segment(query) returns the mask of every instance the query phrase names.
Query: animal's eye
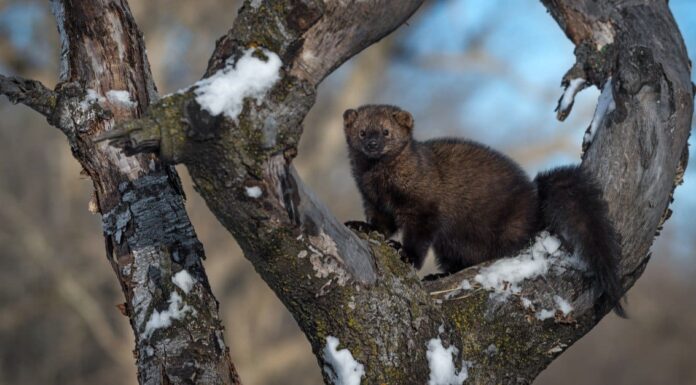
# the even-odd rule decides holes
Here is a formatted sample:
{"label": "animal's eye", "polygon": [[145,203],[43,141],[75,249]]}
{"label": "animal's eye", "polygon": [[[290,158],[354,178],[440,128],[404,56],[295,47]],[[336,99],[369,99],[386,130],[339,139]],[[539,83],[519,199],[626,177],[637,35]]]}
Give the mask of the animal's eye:
{"label": "animal's eye", "polygon": [[363,136],[364,138],[366,133],[365,130],[360,130],[359,134],[362,139]]}
{"label": "animal's eye", "polygon": [[385,129],[383,131],[383,135],[385,136],[389,136],[389,130]]}

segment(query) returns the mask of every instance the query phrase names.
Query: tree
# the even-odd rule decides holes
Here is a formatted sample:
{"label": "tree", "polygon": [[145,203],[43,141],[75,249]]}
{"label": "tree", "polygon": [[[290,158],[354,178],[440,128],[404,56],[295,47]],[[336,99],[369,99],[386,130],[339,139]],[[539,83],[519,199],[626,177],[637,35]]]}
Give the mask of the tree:
{"label": "tree", "polygon": [[[229,32],[218,40],[203,80],[182,91],[159,99],[152,81],[142,39],[124,0],[52,1],[62,40],[62,83],[53,90],[27,79],[0,77],[0,92],[40,112],[67,135],[74,153],[94,182],[97,209],[102,212],[108,257],[123,288],[136,343],[140,383],[239,383],[223,341],[216,305],[200,261],[204,253],[184,212],[178,179],[170,164],[185,163],[198,191],[219,220],[236,239],[255,268],[292,313],[312,345],[328,384],[343,376],[337,353],[365,383],[423,384],[433,375],[429,366],[437,356],[450,366],[450,375],[474,383],[530,383],[551,361],[590,330],[611,308],[593,289],[593,279],[565,258],[544,257],[544,277],[530,276],[518,282],[489,282],[490,262],[432,282],[421,282],[378,234],[355,234],[340,224],[304,185],[292,166],[306,113],[314,102],[316,86],[343,62],[397,28],[418,8],[422,1],[329,1],[299,0],[246,2]],[[694,92],[685,47],[666,2],[640,3],[628,0],[600,4],[592,1],[542,0],[576,47],[576,62],[563,79],[567,91],[559,105],[559,119],[568,115],[575,93],[588,84],[603,90],[585,142],[582,166],[600,182],[622,241],[621,277],[626,290],[639,278],[649,259],[648,250],[654,236],[669,215],[670,196],[685,172]]]}

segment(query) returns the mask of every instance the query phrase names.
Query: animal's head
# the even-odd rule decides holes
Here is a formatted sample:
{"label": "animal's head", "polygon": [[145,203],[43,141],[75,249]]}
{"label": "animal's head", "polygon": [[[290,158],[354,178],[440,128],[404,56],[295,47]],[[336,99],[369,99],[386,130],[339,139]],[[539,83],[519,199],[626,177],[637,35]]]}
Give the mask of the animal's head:
{"label": "animal's head", "polygon": [[394,106],[384,105],[368,105],[353,109],[349,109],[344,112],[344,129],[349,147],[354,151],[360,152],[370,159],[377,159],[387,156],[397,155],[412,140],[413,118],[410,113]]}

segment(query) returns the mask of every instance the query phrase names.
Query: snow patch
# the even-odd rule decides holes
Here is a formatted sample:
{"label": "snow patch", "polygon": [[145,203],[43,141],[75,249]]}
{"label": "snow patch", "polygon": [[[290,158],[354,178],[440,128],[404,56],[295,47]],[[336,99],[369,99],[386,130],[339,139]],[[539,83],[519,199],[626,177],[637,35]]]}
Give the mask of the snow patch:
{"label": "snow patch", "polygon": [[93,104],[98,103],[103,103],[106,99],[102,96],[94,89],[87,89],[85,97],[80,103],[80,108],[84,111],[88,110]]}
{"label": "snow patch", "polygon": [[282,65],[280,58],[274,53],[264,49],[260,51],[269,59],[265,61],[254,56],[255,49],[248,49],[240,59],[234,64],[229,58],[225,67],[209,77],[195,83],[196,100],[200,106],[214,116],[224,113],[226,117],[236,120],[243,107],[243,102],[245,98],[261,99],[281,77],[279,71]]}
{"label": "snow patch", "polygon": [[[557,242],[560,248],[560,240],[546,232],[542,232],[536,237],[535,242],[531,247],[521,252],[518,256],[501,259],[488,266],[481,269],[474,279],[485,288],[505,297],[512,293],[520,293],[520,283],[527,279],[534,279],[547,273],[551,265],[552,259],[547,257],[551,254],[548,250],[553,250]],[[553,253],[557,253],[559,248],[555,248]]]}
{"label": "snow patch", "polygon": [[329,335],[326,339],[326,345],[323,351],[323,357],[326,364],[323,369],[334,385],[360,385],[361,379],[365,374],[364,366],[354,359],[351,353],[348,349],[337,350],[339,343],[339,339]]}
{"label": "snow patch", "polygon": [[125,90],[110,90],[106,92],[106,97],[108,101],[115,105],[119,105],[128,108],[135,108],[138,103],[133,101],[129,92]]}
{"label": "snow patch", "polygon": [[245,187],[245,191],[247,196],[251,198],[256,199],[260,198],[262,195],[262,191],[260,187],[256,186],[251,186],[253,187]]}
{"label": "snow patch", "polygon": [[196,281],[189,273],[185,268],[177,273],[172,277],[172,282],[187,294],[189,293]]}
{"label": "snow patch", "polygon": [[533,304],[531,300],[526,297],[522,297],[521,300],[523,306],[528,309],[533,307]]}
{"label": "snow patch", "polygon": [[557,237],[553,236],[545,236],[541,241],[542,246],[543,246],[547,253],[552,254],[556,253],[560,248],[561,246],[561,242]]}
{"label": "snow patch", "polygon": [[536,313],[536,318],[542,321],[555,316],[555,311],[553,310],[543,309]]}
{"label": "snow patch", "polygon": [[161,312],[154,310],[146,324],[145,329],[142,336],[147,339],[153,334],[155,330],[171,326],[173,320],[180,320],[184,318],[187,313],[195,313],[195,310],[190,306],[184,303],[180,295],[176,292],[172,292],[168,301],[169,305],[168,309],[164,310]]}
{"label": "snow patch", "polygon": [[[573,309],[573,306],[567,301],[558,295],[554,295],[553,299],[555,304],[555,309],[542,309],[535,314],[536,318],[542,321],[550,318],[554,318],[558,310],[561,312],[563,316],[567,316]],[[525,299],[523,297],[523,305]],[[531,300],[530,305],[531,307]]]}
{"label": "snow patch", "polygon": [[557,308],[559,310],[563,313],[564,316],[566,316],[573,310],[573,306],[567,301],[561,297],[557,295],[556,294],[553,298]]}
{"label": "snow patch", "polygon": [[468,378],[467,367],[467,363],[462,360],[461,370],[458,372],[453,361],[459,351],[456,347],[450,346],[445,349],[439,337],[429,340],[427,347],[428,349],[426,353],[429,366],[429,378],[428,385],[460,385]]}
{"label": "snow patch", "polygon": [[586,81],[584,78],[576,78],[569,81],[561,98],[559,102],[557,110],[558,110],[560,115],[564,118],[567,116],[571,109],[576,95],[579,92],[585,87]]}
{"label": "snow patch", "polygon": [[587,144],[591,143],[594,138],[594,136],[603,123],[606,117],[610,112],[614,111],[616,107],[613,95],[613,81],[610,76],[605,83],[600,94],[593,118],[590,126],[584,137],[584,143]]}

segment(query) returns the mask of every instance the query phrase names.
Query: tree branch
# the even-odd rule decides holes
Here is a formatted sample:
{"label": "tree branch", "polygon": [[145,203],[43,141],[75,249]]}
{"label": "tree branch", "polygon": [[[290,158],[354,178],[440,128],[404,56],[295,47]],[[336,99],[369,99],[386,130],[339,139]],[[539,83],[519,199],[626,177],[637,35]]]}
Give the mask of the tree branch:
{"label": "tree branch", "polygon": [[125,295],[126,309],[135,337],[139,384],[185,384],[193,382],[212,384],[240,384],[223,339],[223,329],[218,313],[218,304],[213,295],[201,261],[204,257],[204,251],[185,212],[183,194],[176,171],[152,155],[125,156],[118,148],[94,144],[91,137],[107,130],[119,122],[137,118],[158,96],[150,71],[142,37],[125,0],[51,0],[61,39],[61,82],[51,94],[33,83],[33,90],[52,95],[49,122],[65,131],[74,155],[94,183],[96,200],[102,219],[107,255]]}
{"label": "tree branch", "polygon": [[[582,68],[587,80],[599,87],[609,84],[603,91],[615,103],[615,108],[607,110],[605,117],[595,116],[597,132],[590,132],[591,139],[583,160],[583,167],[591,172],[602,185],[615,225],[623,237],[623,259],[621,265],[624,272],[632,271],[645,262],[657,228],[661,226],[674,189],[681,181],[688,157],[687,139],[689,135],[693,108],[693,98],[690,76],[691,68],[683,41],[666,2],[647,5],[622,2],[595,7],[586,2],[558,1],[543,1],[569,37],[577,44],[575,68]],[[635,282],[635,278],[624,281],[624,286],[628,288]],[[635,220],[635,213],[640,213],[642,221]]]}
{"label": "tree branch", "polygon": [[[154,104],[143,119],[127,122],[110,139],[132,152],[158,150],[165,160],[185,163],[199,192],[223,225],[236,237],[248,259],[290,310],[309,339],[322,367],[326,366],[326,337],[335,336],[365,368],[366,383],[425,383],[428,379],[426,347],[434,338],[459,349],[452,359],[461,367],[466,359],[470,382],[480,384],[529,383],[560,353],[590,330],[611,308],[597,295],[592,279],[566,255],[551,253],[542,241],[525,253],[538,253],[547,267],[543,275],[531,275],[511,288],[509,282],[491,286],[485,282],[489,262],[436,281],[422,283],[377,234],[354,236],[344,228],[315,200],[290,167],[300,137],[302,120],[314,100],[315,85],[342,62],[396,27],[413,12],[420,2],[335,2],[289,1],[276,7],[244,5],[231,31],[219,41],[206,74],[211,79],[223,71],[233,71],[243,53],[261,47],[283,60],[280,76],[265,96],[245,99],[241,113],[232,117],[211,112],[199,98],[203,82]],[[583,167],[600,181],[610,208],[611,216],[623,238],[621,269],[624,288],[628,289],[641,274],[648,259],[648,249],[664,215],[672,191],[686,165],[684,154],[693,108],[690,68],[681,37],[665,2],[642,3],[549,0],[544,3],[577,46],[577,63],[566,77],[569,81],[576,75],[605,90],[589,133]],[[331,383],[331,371],[325,371],[325,381]]]}
{"label": "tree branch", "polygon": [[47,117],[51,115],[56,105],[56,94],[38,81],[26,79],[16,76],[8,77],[0,74],[0,94],[7,96],[12,103],[16,104],[20,103],[29,107]]}

